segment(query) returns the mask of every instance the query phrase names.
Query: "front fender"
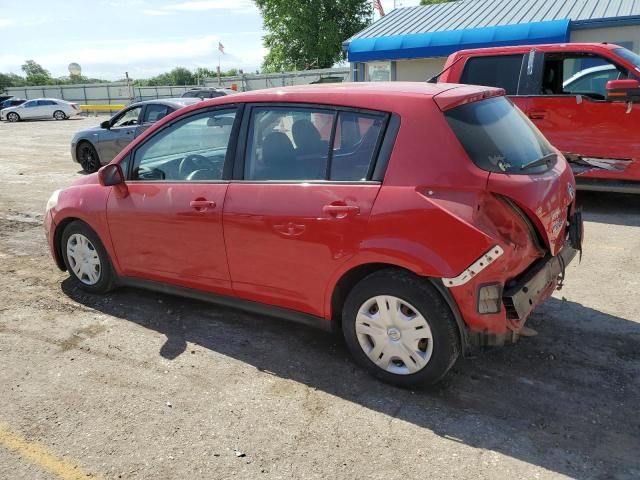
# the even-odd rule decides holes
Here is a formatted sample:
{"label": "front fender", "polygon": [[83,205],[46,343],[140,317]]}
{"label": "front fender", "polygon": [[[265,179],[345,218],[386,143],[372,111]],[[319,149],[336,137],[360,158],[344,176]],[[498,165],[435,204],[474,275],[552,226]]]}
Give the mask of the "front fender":
{"label": "front fender", "polygon": [[96,188],[96,185],[90,183],[71,186],[61,191],[58,198],[58,203],[50,212],[55,230],[51,233],[54,244],[59,239],[63,229],[71,220],[78,220],[82,221],[95,231],[102,242],[116,271],[120,271],[114,251],[107,223],[106,206],[111,187],[104,187]]}

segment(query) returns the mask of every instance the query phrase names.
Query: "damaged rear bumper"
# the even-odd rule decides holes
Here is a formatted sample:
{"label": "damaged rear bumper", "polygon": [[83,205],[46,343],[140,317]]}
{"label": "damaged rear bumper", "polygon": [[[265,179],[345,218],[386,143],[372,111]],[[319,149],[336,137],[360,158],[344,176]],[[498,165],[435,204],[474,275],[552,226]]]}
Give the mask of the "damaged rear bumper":
{"label": "damaged rear bumper", "polygon": [[566,244],[558,255],[543,259],[512,284],[504,290],[502,299],[507,313],[507,318],[515,321],[526,319],[531,312],[536,306],[547,298],[550,289],[559,279],[563,279],[566,266],[574,259],[578,252],[572,245]]}

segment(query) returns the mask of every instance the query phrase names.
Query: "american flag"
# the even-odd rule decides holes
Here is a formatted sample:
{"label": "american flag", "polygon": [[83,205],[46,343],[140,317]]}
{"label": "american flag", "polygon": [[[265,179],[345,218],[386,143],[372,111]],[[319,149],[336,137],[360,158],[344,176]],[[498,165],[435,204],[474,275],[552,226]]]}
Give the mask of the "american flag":
{"label": "american flag", "polygon": [[224,52],[224,48],[225,48],[223,44],[220,43],[222,42],[218,42],[218,49],[222,54],[226,53]]}
{"label": "american flag", "polygon": [[381,3],[381,0],[373,0],[373,8],[378,11],[381,17],[385,15],[385,13],[383,7]]}

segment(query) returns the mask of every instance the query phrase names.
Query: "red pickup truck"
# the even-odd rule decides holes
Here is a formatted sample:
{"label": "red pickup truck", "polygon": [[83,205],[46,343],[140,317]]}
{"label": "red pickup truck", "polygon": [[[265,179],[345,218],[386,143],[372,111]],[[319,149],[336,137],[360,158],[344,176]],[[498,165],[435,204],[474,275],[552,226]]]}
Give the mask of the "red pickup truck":
{"label": "red pickup truck", "polygon": [[564,153],[572,166],[579,189],[588,190],[640,193],[640,103],[640,56],[620,46],[611,44],[573,44],[564,44],[524,46],[463,50],[451,55],[438,79],[440,83],[459,83],[491,86],[503,88],[513,101],[534,123],[551,142]]}

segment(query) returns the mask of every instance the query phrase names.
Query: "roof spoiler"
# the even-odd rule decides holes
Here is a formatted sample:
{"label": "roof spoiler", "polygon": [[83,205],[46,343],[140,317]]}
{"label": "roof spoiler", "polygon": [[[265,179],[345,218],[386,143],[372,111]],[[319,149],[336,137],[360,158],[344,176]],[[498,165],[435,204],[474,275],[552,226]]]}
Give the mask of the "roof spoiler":
{"label": "roof spoiler", "polygon": [[468,85],[460,85],[459,87],[446,90],[433,96],[434,101],[443,112],[456,107],[493,97],[503,96],[507,94],[504,89],[499,88],[487,87],[483,90],[480,90],[481,87]]}

